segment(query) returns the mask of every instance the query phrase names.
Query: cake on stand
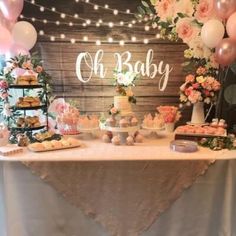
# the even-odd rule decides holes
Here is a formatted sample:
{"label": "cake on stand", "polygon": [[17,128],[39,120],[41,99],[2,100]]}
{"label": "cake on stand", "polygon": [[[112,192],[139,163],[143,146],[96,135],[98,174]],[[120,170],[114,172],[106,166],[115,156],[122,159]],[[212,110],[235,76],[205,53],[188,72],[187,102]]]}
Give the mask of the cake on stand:
{"label": "cake on stand", "polygon": [[131,105],[129,101],[129,97],[127,96],[115,96],[114,99],[114,107],[110,110],[114,110],[110,117],[106,120],[105,125],[102,126],[102,129],[107,131],[107,132],[103,137],[103,141],[106,142],[111,142],[115,145],[133,145],[135,141],[135,140],[140,142],[141,138],[139,134],[136,132],[138,132],[140,128],[138,124],[138,120],[135,115],[132,111]]}

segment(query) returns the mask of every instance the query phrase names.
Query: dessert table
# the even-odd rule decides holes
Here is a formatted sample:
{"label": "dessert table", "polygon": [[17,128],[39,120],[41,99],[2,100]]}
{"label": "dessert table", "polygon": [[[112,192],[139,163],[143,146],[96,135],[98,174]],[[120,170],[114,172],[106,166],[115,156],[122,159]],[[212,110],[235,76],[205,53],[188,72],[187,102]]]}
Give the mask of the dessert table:
{"label": "dessert table", "polygon": [[143,143],[136,143],[135,146],[119,146],[109,145],[102,142],[98,139],[88,140],[82,137],[82,146],[79,148],[67,150],[62,150],[58,151],[37,153],[31,152],[24,148],[23,152],[9,157],[5,157],[0,155],[0,161],[69,161],[130,161],[160,161],[175,160],[173,161],[182,160],[227,160],[236,158],[236,151],[220,150],[222,151],[212,151],[206,148],[199,147],[199,151],[191,154],[187,153],[182,153],[171,151],[169,145],[170,145],[170,141],[174,139],[174,135],[166,135],[163,133],[156,139],[150,138],[145,140]]}
{"label": "dessert table", "polygon": [[0,235],[7,236],[39,236],[43,235],[62,236],[107,236],[111,235],[132,236],[144,236],[207,235],[234,235],[236,228],[232,221],[236,215],[234,201],[236,178],[236,152],[224,150],[218,152],[214,152],[201,147],[197,153],[187,154],[170,151],[169,143],[173,136],[163,136],[156,139],[146,139],[144,143],[138,144],[134,147],[124,146],[115,146],[103,143],[98,140],[82,140],[83,147],[69,150],[40,153],[32,153],[25,149],[23,153],[8,157],[1,157],[0,170],[0,199],[3,203],[0,208]]}

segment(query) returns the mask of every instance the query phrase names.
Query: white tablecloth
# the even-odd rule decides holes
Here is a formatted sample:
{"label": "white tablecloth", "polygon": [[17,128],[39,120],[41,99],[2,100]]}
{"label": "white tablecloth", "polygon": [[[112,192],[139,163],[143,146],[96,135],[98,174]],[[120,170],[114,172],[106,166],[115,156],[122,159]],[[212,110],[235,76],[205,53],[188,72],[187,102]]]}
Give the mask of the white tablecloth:
{"label": "white tablecloth", "polygon": [[[0,236],[107,236],[109,235],[103,227],[86,216],[77,208],[72,206],[68,203],[53,189],[31,173],[28,169],[19,163],[1,162],[0,167],[1,182],[0,187],[0,199],[2,203],[0,206]],[[218,161],[210,168],[205,176],[198,178],[196,182],[190,189],[186,190],[180,198],[152,225],[148,231],[143,233],[142,236],[232,236],[236,235],[236,226],[235,222],[236,214],[236,161]]]}

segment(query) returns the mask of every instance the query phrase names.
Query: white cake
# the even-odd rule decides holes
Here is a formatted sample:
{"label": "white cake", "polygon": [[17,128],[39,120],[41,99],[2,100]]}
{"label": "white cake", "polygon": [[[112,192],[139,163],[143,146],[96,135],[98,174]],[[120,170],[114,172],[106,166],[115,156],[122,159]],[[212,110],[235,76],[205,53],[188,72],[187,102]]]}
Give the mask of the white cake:
{"label": "white cake", "polygon": [[129,97],[127,96],[115,96],[114,99],[114,107],[121,113],[119,114],[123,116],[127,115],[132,114],[132,110],[131,103],[129,101]]}

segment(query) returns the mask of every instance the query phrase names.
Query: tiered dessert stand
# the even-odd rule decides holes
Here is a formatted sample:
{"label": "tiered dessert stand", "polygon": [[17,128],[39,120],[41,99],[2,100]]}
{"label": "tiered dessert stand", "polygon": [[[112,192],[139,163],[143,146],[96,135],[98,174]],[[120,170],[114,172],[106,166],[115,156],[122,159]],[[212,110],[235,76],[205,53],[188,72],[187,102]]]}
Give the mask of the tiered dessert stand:
{"label": "tiered dessert stand", "polygon": [[[45,129],[46,131],[48,128],[48,102],[47,89],[46,84],[30,85],[17,85],[13,84],[8,87],[12,90],[14,89],[21,90],[22,90],[22,94],[24,98],[26,95],[26,90],[41,89],[43,92],[44,90],[44,97],[41,97],[40,99],[41,101],[45,101],[45,103],[39,106],[29,107],[21,107],[13,106],[11,107],[13,114],[16,112],[17,112],[19,116],[19,112],[23,112],[21,114],[24,118],[26,117],[28,112],[31,111],[41,110],[43,111],[43,115],[45,115],[46,120],[46,124],[36,127],[17,127],[13,125],[9,124],[11,123],[9,122],[8,126],[10,130],[14,133],[18,133],[18,134],[22,133],[26,133],[32,137],[33,131],[41,130]],[[14,116],[14,114],[12,118],[16,118]],[[16,139],[16,137],[13,138]]]}

